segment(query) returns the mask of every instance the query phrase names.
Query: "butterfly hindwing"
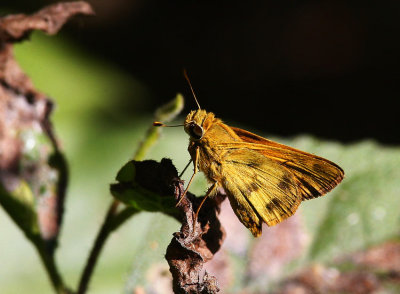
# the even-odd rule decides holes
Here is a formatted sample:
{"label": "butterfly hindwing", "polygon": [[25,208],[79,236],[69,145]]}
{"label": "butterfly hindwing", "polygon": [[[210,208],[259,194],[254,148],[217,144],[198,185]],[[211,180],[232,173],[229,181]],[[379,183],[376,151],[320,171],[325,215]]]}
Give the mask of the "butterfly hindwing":
{"label": "butterfly hindwing", "polygon": [[261,225],[262,221],[266,222],[270,227],[274,225],[294,214],[301,201],[298,190],[295,177],[285,168],[278,163],[250,149],[228,149],[228,155],[226,160],[221,168],[221,184],[227,194],[234,211],[242,223],[256,236],[261,235]]}

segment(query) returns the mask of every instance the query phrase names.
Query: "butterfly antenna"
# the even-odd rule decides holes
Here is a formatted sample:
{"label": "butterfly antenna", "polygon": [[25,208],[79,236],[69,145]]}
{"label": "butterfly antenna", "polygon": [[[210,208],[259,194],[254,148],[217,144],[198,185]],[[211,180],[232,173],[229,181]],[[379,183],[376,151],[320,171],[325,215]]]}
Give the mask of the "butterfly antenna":
{"label": "butterfly antenna", "polygon": [[167,125],[161,122],[157,121],[155,121],[154,123],[153,121],[153,126],[160,127],[180,127],[184,126],[183,124],[175,125]]}
{"label": "butterfly antenna", "polygon": [[189,85],[194,98],[198,107],[198,109],[202,109],[201,108],[198,101],[192,86],[189,78],[187,74],[187,72],[185,68],[183,71],[184,76],[187,81]]}

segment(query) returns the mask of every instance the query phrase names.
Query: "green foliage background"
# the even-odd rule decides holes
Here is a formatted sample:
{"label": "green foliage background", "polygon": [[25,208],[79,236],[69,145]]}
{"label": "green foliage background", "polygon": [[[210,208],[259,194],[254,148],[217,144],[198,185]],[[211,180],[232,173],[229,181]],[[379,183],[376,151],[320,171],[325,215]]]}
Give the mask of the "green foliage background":
{"label": "green foliage background", "polygon": [[[118,105],[123,104],[124,99],[132,99],[139,105],[151,97],[149,89],[127,73],[79,48],[60,35],[51,38],[35,32],[30,41],[16,46],[16,58],[33,80],[36,87],[54,99],[56,106],[53,116],[53,124],[70,166],[70,182],[57,260],[67,284],[75,287],[90,248],[110,202],[109,185],[123,164],[132,158],[134,151],[152,120],[152,113],[139,113],[133,108],[131,118],[118,116]],[[400,217],[399,203],[400,187],[400,147],[383,147],[371,140],[345,146],[335,142],[324,142],[308,136],[279,140],[290,145],[328,158],[342,166],[346,173],[345,181],[328,196],[302,204],[301,212],[311,236],[311,247],[300,263],[330,261],[333,257],[398,237]],[[179,223],[159,213],[141,213],[128,222],[110,238],[100,259],[90,287],[90,293],[120,293],[138,284],[145,284],[148,265],[155,263],[165,264],[163,256],[173,233],[179,229]],[[53,293],[37,254],[32,246],[5,213],[0,208],[0,293]],[[187,151],[187,137],[181,128],[165,130],[159,144],[146,157],[157,160],[170,156],[178,169],[183,169],[189,158]],[[194,193],[203,193],[206,188],[205,179],[199,176],[192,189]],[[256,132],[267,136],[268,129]],[[165,97],[166,102],[174,97]]]}

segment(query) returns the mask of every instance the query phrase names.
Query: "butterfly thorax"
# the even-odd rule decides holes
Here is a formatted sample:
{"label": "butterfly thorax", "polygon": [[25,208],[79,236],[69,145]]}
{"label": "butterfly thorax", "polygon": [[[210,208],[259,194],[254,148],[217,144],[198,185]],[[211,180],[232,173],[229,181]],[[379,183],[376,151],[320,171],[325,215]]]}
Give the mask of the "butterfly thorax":
{"label": "butterfly thorax", "polygon": [[190,137],[190,141],[196,143],[196,145],[203,145],[207,142],[207,145],[212,145],[229,142],[241,140],[231,128],[225,124],[219,119],[215,117],[214,113],[206,111],[202,109],[198,109],[190,112],[187,116],[184,123],[184,127],[185,131]]}

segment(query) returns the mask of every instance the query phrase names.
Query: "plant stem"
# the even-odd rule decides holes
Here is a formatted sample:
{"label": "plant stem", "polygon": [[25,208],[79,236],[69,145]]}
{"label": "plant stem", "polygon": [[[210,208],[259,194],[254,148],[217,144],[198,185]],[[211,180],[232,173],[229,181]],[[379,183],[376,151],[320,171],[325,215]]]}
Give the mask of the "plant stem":
{"label": "plant stem", "polygon": [[95,241],[89,256],[85,267],[81,277],[78,289],[77,294],[82,294],[86,292],[90,279],[98,259],[99,254],[100,254],[103,247],[107,238],[112,231],[110,225],[111,222],[117,212],[119,201],[114,200],[110,206],[107,213],[104,221],[98,233]]}
{"label": "plant stem", "polygon": [[53,254],[49,254],[45,249],[44,247],[45,247],[42,239],[35,241],[34,242],[35,246],[43,263],[52,285],[56,293],[60,294],[64,294],[71,293],[65,285],[59,272],[58,271]]}
{"label": "plant stem", "polygon": [[102,250],[109,235],[133,215],[139,211],[133,208],[128,207],[118,212],[118,207],[120,203],[118,200],[113,200],[109,208],[103,223],[98,233],[95,241],[90,253],[79,283],[77,294],[82,294],[86,292],[89,284],[90,279],[93,273],[95,267],[97,263],[98,257]]}

